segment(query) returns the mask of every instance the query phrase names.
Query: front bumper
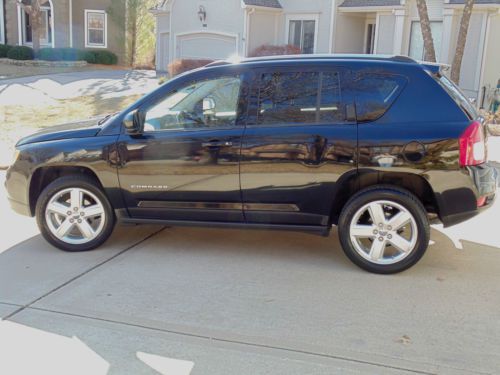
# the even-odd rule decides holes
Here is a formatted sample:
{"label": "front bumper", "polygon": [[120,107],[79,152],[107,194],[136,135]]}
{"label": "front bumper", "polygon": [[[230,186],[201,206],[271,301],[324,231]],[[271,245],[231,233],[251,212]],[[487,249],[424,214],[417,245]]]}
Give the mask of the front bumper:
{"label": "front bumper", "polygon": [[16,213],[27,216],[33,216],[30,206],[28,188],[29,190],[29,177],[24,173],[15,164],[7,170],[5,182],[5,188],[7,193],[7,197],[11,207]]}
{"label": "front bumper", "polygon": [[32,216],[31,211],[29,205],[16,201],[9,197],[8,200],[12,210],[21,215],[28,216]]}

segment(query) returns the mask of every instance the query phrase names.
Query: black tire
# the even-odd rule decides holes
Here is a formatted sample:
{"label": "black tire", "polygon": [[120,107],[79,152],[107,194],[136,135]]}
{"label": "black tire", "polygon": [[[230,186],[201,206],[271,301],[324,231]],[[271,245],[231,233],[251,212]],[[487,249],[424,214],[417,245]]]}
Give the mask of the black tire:
{"label": "black tire", "polygon": [[[419,199],[407,190],[392,186],[379,185],[362,190],[353,196],[345,205],[342,211],[339,219],[338,230],[340,240],[343,250],[349,259],[355,264],[363,269],[373,273],[384,274],[391,274],[401,272],[416,264],[422,257],[427,249],[430,237],[430,226],[425,209]],[[357,252],[351,240],[350,231],[350,225],[357,211],[367,204],[378,200],[391,201],[403,206],[413,217],[416,223],[418,231],[416,244],[405,258],[398,262],[390,264],[380,264],[369,261]]]}
{"label": "black tire", "polygon": [[[114,211],[106,196],[101,189],[99,184],[95,179],[86,176],[68,175],[55,180],[46,187],[40,195],[37,201],[35,213],[37,223],[42,235],[49,243],[58,248],[65,251],[76,252],[92,250],[100,246],[108,239],[112,232],[115,224],[115,220]],[[63,241],[55,236],[51,231],[47,223],[45,213],[47,205],[52,197],[59,192],[65,189],[71,188],[78,188],[87,190],[97,197],[102,205],[105,213],[104,226],[98,235],[93,239],[88,242],[79,244],[73,244]]]}

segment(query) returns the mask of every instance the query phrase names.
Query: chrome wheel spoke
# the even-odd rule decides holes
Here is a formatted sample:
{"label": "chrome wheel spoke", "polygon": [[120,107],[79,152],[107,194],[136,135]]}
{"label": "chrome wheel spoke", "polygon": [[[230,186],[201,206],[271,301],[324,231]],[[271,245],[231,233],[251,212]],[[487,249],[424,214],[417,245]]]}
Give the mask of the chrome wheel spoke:
{"label": "chrome wheel spoke", "polygon": [[377,261],[383,258],[386,245],[386,242],[384,238],[381,242],[377,237],[376,239],[374,239],[370,249],[370,251],[369,255],[371,259]]}
{"label": "chrome wheel spoke", "polygon": [[67,234],[72,228],[74,224],[70,222],[70,219],[65,219],[57,229],[55,234],[60,238],[63,237],[65,237]]}
{"label": "chrome wheel spoke", "polygon": [[51,203],[47,205],[47,210],[60,215],[64,217],[68,216],[68,211],[70,211],[70,208],[66,206],[61,203],[55,202],[51,202]]}
{"label": "chrome wheel spoke", "polygon": [[397,230],[401,228],[405,225],[409,223],[411,221],[412,217],[410,213],[402,211],[401,211],[388,221],[388,225],[392,227],[390,228],[393,230]]}
{"label": "chrome wheel spoke", "polygon": [[95,233],[93,229],[90,225],[86,220],[81,220],[76,224],[79,230],[84,237],[88,239],[92,239],[95,237]]}
{"label": "chrome wheel spoke", "polygon": [[72,189],[70,193],[70,203],[72,208],[80,208],[82,205],[82,194],[80,190],[78,189]]}
{"label": "chrome wheel spoke", "polygon": [[401,236],[396,234],[394,234],[391,239],[388,240],[395,248],[404,253],[405,253],[409,252],[412,248],[413,247],[412,243]]}
{"label": "chrome wheel spoke", "polygon": [[356,224],[358,225],[353,225],[351,228],[351,234],[355,236],[355,237],[366,238],[370,238],[375,236],[377,228],[375,225],[364,225]]}
{"label": "chrome wheel spoke", "polygon": [[379,202],[374,202],[369,205],[368,208],[369,213],[372,220],[373,224],[377,225],[384,224],[386,220],[385,221],[385,217],[383,209],[382,204],[378,203]]}
{"label": "chrome wheel spoke", "polygon": [[90,218],[101,215],[104,213],[104,209],[103,208],[100,204],[95,204],[97,205],[94,205],[83,208],[84,216],[88,218]]}

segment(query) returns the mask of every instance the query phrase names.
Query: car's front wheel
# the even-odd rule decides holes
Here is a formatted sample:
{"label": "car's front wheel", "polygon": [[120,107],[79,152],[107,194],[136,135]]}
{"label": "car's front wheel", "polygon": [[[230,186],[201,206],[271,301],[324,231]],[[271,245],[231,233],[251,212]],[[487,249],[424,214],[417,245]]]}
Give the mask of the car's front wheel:
{"label": "car's front wheel", "polygon": [[53,245],[65,251],[84,251],[93,249],[99,246],[107,240],[113,229],[115,221],[113,210],[107,198],[94,179],[82,176],[66,176],[58,179],[49,184],[41,193],[36,206],[36,217],[39,228],[44,238]]}
{"label": "car's front wheel", "polygon": [[386,274],[400,272],[414,265],[424,254],[428,246],[430,234],[430,228],[425,209],[417,198],[408,191],[394,187],[381,186],[364,190],[353,196],[347,203],[342,211],[339,221],[339,236],[344,252],[358,266],[371,272]]}

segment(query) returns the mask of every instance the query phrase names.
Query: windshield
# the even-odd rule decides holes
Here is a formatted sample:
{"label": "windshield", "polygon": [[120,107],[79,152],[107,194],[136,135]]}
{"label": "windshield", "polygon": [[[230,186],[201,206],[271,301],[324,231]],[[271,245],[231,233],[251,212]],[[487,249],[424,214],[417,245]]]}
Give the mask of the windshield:
{"label": "windshield", "polygon": [[471,120],[478,118],[478,113],[472,104],[467,98],[463,92],[450,80],[446,76],[442,75],[438,75],[437,80],[440,84],[445,90],[462,109],[468,115]]}

